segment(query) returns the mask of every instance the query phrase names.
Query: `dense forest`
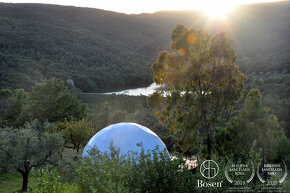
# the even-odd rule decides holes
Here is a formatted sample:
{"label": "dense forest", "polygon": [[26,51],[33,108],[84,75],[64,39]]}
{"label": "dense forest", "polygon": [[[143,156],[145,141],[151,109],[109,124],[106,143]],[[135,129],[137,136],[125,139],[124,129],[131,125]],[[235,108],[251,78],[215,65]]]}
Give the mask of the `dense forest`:
{"label": "dense forest", "polygon": [[152,14],[145,14],[129,15],[96,9],[34,4],[0,4],[0,40],[1,88],[29,88],[35,83],[51,77],[56,77],[63,80],[72,79],[77,87],[86,92],[114,89],[118,89],[148,85],[152,82],[152,76],[151,65],[159,51],[169,48],[170,32],[175,25],[180,23],[198,29],[202,28],[212,33],[221,30],[227,31],[233,40],[233,44],[237,52],[238,58],[237,63],[246,74],[257,73],[266,73],[270,74],[290,71],[288,58],[290,37],[289,32],[289,13],[290,6],[289,2],[280,2],[282,3],[249,5],[239,8],[238,14],[233,13],[228,21],[207,21],[207,17],[198,12],[191,11],[183,12],[174,11],[170,12],[159,12]]}

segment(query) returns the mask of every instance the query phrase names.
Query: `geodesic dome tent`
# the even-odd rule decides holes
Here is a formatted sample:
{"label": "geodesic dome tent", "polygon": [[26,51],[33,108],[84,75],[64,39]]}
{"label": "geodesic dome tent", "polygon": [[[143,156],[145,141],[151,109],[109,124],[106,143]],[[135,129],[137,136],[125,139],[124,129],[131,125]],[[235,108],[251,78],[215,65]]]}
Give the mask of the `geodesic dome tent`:
{"label": "geodesic dome tent", "polygon": [[85,147],[81,156],[85,157],[89,156],[89,153],[92,148],[97,148],[102,153],[106,152],[110,154],[110,144],[112,143],[114,147],[119,148],[120,150],[120,156],[125,155],[130,152],[135,152],[139,154],[141,150],[140,144],[142,143],[143,149],[144,147],[145,152],[154,150],[157,146],[160,151],[166,150],[166,152],[170,158],[170,156],[165,145],[161,139],[152,131],[146,127],[135,123],[129,123],[123,122],[125,123],[121,123],[113,124],[104,128],[94,135],[89,141]]}

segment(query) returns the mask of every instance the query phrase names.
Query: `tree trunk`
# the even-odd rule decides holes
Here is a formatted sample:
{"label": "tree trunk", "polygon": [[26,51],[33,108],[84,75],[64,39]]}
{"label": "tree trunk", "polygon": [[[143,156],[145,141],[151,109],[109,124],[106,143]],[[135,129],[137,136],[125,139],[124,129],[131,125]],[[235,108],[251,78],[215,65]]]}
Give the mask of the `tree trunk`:
{"label": "tree trunk", "polygon": [[211,142],[210,135],[208,132],[207,141],[207,150],[208,152],[207,159],[211,159]]}
{"label": "tree trunk", "polygon": [[21,192],[26,192],[28,187],[28,179],[29,173],[31,168],[29,167],[30,163],[29,160],[26,160],[24,163],[24,169],[19,168],[15,169],[20,173],[21,173],[21,174],[23,178],[23,180]]}
{"label": "tree trunk", "polygon": [[28,177],[29,173],[27,172],[23,172],[22,174],[23,178],[22,189],[21,190],[22,192],[26,192],[27,191],[28,183]]}
{"label": "tree trunk", "polygon": [[79,153],[80,145],[76,145],[76,147],[77,155]]}

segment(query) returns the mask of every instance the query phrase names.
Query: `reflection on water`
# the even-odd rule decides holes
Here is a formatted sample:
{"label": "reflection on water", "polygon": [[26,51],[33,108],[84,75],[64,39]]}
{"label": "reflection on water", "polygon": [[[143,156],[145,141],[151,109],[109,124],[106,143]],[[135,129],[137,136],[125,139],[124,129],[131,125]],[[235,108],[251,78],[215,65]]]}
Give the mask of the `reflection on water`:
{"label": "reflection on water", "polygon": [[157,83],[152,83],[150,86],[146,87],[139,88],[133,89],[124,90],[115,92],[111,92],[103,93],[101,94],[109,95],[114,94],[119,95],[123,95],[136,96],[143,95],[147,96],[153,93],[157,90],[161,88],[161,86],[156,84]]}

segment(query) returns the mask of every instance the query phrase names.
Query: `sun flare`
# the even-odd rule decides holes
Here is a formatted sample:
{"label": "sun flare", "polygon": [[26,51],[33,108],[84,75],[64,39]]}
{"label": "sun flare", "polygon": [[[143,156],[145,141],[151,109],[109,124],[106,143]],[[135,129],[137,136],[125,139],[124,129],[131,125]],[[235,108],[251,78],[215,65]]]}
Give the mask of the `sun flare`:
{"label": "sun flare", "polygon": [[202,10],[209,18],[214,19],[222,19],[226,18],[229,13],[233,11],[234,11],[235,5],[232,1],[227,0],[213,1],[205,0],[200,6],[200,10]]}

